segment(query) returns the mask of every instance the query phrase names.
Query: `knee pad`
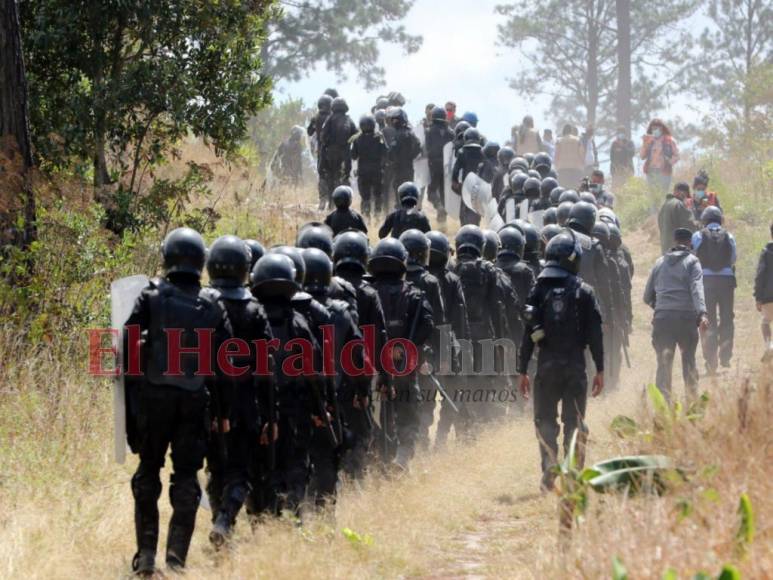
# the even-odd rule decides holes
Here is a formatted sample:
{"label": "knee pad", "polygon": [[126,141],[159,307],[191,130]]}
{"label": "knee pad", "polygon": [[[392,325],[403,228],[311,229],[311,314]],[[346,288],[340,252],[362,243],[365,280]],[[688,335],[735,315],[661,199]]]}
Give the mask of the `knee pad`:
{"label": "knee pad", "polygon": [[138,470],[132,478],[131,485],[133,496],[137,502],[156,502],[160,496],[162,487],[159,475],[145,472]]}
{"label": "knee pad", "polygon": [[171,484],[169,490],[169,494],[170,502],[175,510],[190,508],[196,509],[201,499],[202,492],[195,474],[182,476],[178,474],[173,474],[171,478]]}

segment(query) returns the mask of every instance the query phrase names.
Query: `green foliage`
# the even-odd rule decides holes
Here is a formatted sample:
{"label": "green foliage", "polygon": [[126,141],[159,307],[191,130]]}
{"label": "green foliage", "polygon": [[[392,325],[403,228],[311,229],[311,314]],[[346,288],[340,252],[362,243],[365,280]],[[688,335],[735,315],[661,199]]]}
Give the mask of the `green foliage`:
{"label": "green foliage", "polygon": [[378,65],[379,45],[384,42],[396,44],[402,47],[405,53],[415,53],[421,45],[421,37],[408,34],[399,21],[403,19],[413,5],[413,0],[323,0],[311,1],[304,0],[297,2],[284,2],[281,11],[275,11],[270,22],[268,39],[261,50],[267,75],[279,79],[298,80],[322,62],[328,70],[337,74],[339,79],[345,79],[347,69],[351,67],[355,70],[360,81],[369,89],[383,84],[384,69]]}
{"label": "green foliage", "polygon": [[741,580],[742,577],[740,572],[733,566],[729,564],[724,565],[720,573],[717,578],[717,580]]}
{"label": "green foliage", "polygon": [[342,530],[343,536],[347,539],[352,546],[356,548],[374,546],[374,540],[372,536],[368,534],[361,534],[345,526]]}
{"label": "green foliage", "polygon": [[662,580],[678,580],[678,575],[676,570],[672,568],[669,568],[663,573]]}
{"label": "green foliage", "polygon": [[621,438],[631,437],[634,436],[638,433],[639,429],[638,425],[634,419],[624,415],[619,415],[614,417],[610,425],[610,430],[616,435]]}
{"label": "green foliage", "polygon": [[589,469],[597,474],[587,481],[589,486],[596,492],[602,493],[625,490],[630,493],[646,492],[661,493],[666,489],[669,476],[674,470],[673,463],[668,457],[657,455],[637,455],[610,459],[595,464]]}
{"label": "green foliage", "polygon": [[624,564],[621,559],[617,556],[615,556],[612,561],[612,580],[629,580],[629,576],[626,568]]}
{"label": "green foliage", "polygon": [[744,492],[740,498],[738,507],[739,523],[735,538],[736,550],[739,556],[744,556],[747,552],[750,545],[753,541],[755,532],[755,518],[753,508],[749,496]]}

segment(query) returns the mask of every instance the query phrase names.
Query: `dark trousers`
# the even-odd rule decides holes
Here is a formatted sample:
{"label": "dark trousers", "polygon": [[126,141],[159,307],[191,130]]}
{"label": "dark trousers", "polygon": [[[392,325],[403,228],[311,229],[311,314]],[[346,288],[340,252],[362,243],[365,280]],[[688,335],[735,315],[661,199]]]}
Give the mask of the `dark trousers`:
{"label": "dark trousers", "polygon": [[342,467],[349,476],[355,479],[361,478],[364,474],[368,450],[371,446],[373,433],[371,409],[364,410],[353,406],[353,392],[347,397],[339,399],[339,403],[342,415],[347,427],[351,442],[342,459]]}
{"label": "dark trousers", "polygon": [[716,370],[718,362],[725,366],[729,366],[732,356],[734,340],[734,306],[735,278],[730,276],[704,276],[703,280],[706,306],[708,314],[709,326],[702,339],[702,348],[707,367],[712,372]]}
{"label": "dark trousers", "polygon": [[318,166],[319,178],[319,208],[324,209],[332,204],[331,196],[334,189],[340,185],[349,185],[349,174],[351,170],[351,160],[346,157],[340,157],[324,154]]}
{"label": "dark trousers", "polygon": [[429,159],[429,165],[430,181],[427,192],[428,199],[433,205],[437,212],[439,220],[443,221],[447,216],[444,203],[445,197],[445,174],[442,159],[438,160]]}
{"label": "dark trousers", "polygon": [[540,445],[541,462],[543,478],[549,477],[552,468],[557,464],[559,427],[558,420],[558,405],[561,404],[561,422],[563,426],[563,442],[565,454],[569,447],[574,430],[578,430],[577,456],[580,468],[583,464],[585,443],[588,431],[584,421],[587,399],[587,380],[583,353],[553,353],[541,351],[539,357],[533,392],[534,410],[534,421]]}
{"label": "dark trousers", "polygon": [[135,524],[138,552],[155,555],[159,531],[159,515],[157,502],[161,492],[160,471],[164,465],[167,450],[170,446],[173,472],[170,479],[169,496],[173,511],[169,526],[166,557],[168,565],[184,566],[194,528],[201,492],[196,475],[202,467],[207,448],[208,394],[204,389],[192,392],[174,387],[150,385],[142,388],[139,398],[139,410],[137,427],[140,462],[131,483],[135,504]]}
{"label": "dark trousers", "polygon": [[698,377],[696,362],[696,353],[699,337],[695,316],[681,317],[676,316],[670,317],[662,317],[653,319],[652,343],[656,353],[657,361],[656,385],[667,400],[671,401],[673,363],[677,346],[681,354],[684,383],[691,396],[697,387]]}
{"label": "dark trousers", "polygon": [[236,421],[225,438],[227,457],[223,458],[220,444],[211,445],[207,454],[207,469],[209,476],[206,489],[210,502],[213,524],[219,517],[224,526],[233,527],[237,516],[250,492],[249,475],[248,471],[253,447],[258,447],[259,433],[256,427]]}
{"label": "dark trousers", "polygon": [[396,208],[400,207],[400,202],[397,193],[397,191],[402,184],[406,182],[412,182],[414,179],[414,172],[412,160],[409,164],[405,165],[398,164],[393,167],[393,179],[392,184],[394,192],[394,202]]}
{"label": "dark trousers", "polygon": [[396,395],[396,400],[393,405],[395,425],[398,441],[398,459],[407,460],[412,458],[414,454],[416,441],[419,430],[420,418],[418,407],[418,402],[420,394],[415,375],[405,377],[395,377],[394,384]]}
{"label": "dark trousers", "polygon": [[358,177],[358,188],[362,201],[361,208],[362,212],[366,217],[370,216],[372,207],[374,213],[381,213],[386,208],[387,204],[383,197],[382,192],[383,176],[381,173],[373,174],[364,174],[360,173]]}

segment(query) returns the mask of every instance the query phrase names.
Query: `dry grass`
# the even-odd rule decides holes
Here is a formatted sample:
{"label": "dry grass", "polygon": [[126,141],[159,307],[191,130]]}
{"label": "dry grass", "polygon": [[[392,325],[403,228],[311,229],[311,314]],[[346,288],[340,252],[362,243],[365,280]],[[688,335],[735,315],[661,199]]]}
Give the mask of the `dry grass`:
{"label": "dry grass", "polygon": [[[536,494],[539,477],[537,446],[531,421],[525,417],[483,430],[475,442],[452,445],[442,453],[417,457],[411,473],[397,480],[369,478],[360,486],[345,486],[335,513],[314,518],[302,531],[286,521],[270,521],[253,532],[240,520],[233,550],[215,555],[207,544],[209,512],[200,512],[186,576],[244,578],[456,577],[593,578],[610,576],[612,556],[620,556],[632,578],[659,578],[669,566],[686,576],[702,569],[716,573],[721,563],[736,561],[732,542],[737,524],[736,506],[741,492],[749,492],[757,516],[757,538],[739,566],[749,578],[773,577],[770,522],[773,510],[770,370],[751,375],[758,365],[758,328],[750,297],[738,295],[737,354],[733,372],[701,385],[713,395],[707,417],[696,425],[681,423],[669,434],[620,441],[610,435],[606,426],[617,413],[643,417],[642,387],[654,377],[654,357],[649,341],[649,313],[639,307],[631,353],[635,369],[626,372],[622,389],[590,403],[591,461],[633,451],[665,450],[691,473],[688,482],[664,498],[595,497],[566,554],[557,551],[558,520],[555,497]],[[132,456],[124,467],[112,464],[111,397],[109,382],[86,376],[85,336],[74,336],[34,351],[3,328],[0,335],[0,506],[0,577],[51,578],[100,578],[125,576],[134,548],[130,478],[137,461]],[[313,209],[313,191],[274,199],[272,192],[259,193],[254,172],[246,171],[224,186],[220,209],[226,217],[217,229],[274,243],[293,240],[298,224],[321,216]],[[636,303],[656,250],[643,231],[629,239],[637,260]],[[745,428],[738,417],[739,387],[750,373],[755,391],[749,397]],[[680,520],[674,507],[683,499],[690,500],[694,512]],[[344,537],[344,527],[373,539],[355,543]],[[169,516],[166,493],[161,498],[163,523]]]}

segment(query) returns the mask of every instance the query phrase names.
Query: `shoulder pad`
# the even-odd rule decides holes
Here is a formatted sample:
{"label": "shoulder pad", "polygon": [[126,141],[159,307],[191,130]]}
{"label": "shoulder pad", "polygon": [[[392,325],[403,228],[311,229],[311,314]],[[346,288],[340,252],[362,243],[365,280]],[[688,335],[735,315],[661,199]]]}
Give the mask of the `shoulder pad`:
{"label": "shoulder pad", "polygon": [[223,297],[220,291],[214,288],[210,287],[202,287],[199,293],[199,297],[211,303],[216,303]]}
{"label": "shoulder pad", "polygon": [[345,292],[351,296],[356,299],[357,294],[354,286],[349,282],[343,278],[334,275],[333,279],[342,287]]}
{"label": "shoulder pad", "polygon": [[219,293],[221,298],[239,301],[250,301],[253,297],[250,291],[246,287],[243,286],[239,287],[233,287],[213,288]]}

